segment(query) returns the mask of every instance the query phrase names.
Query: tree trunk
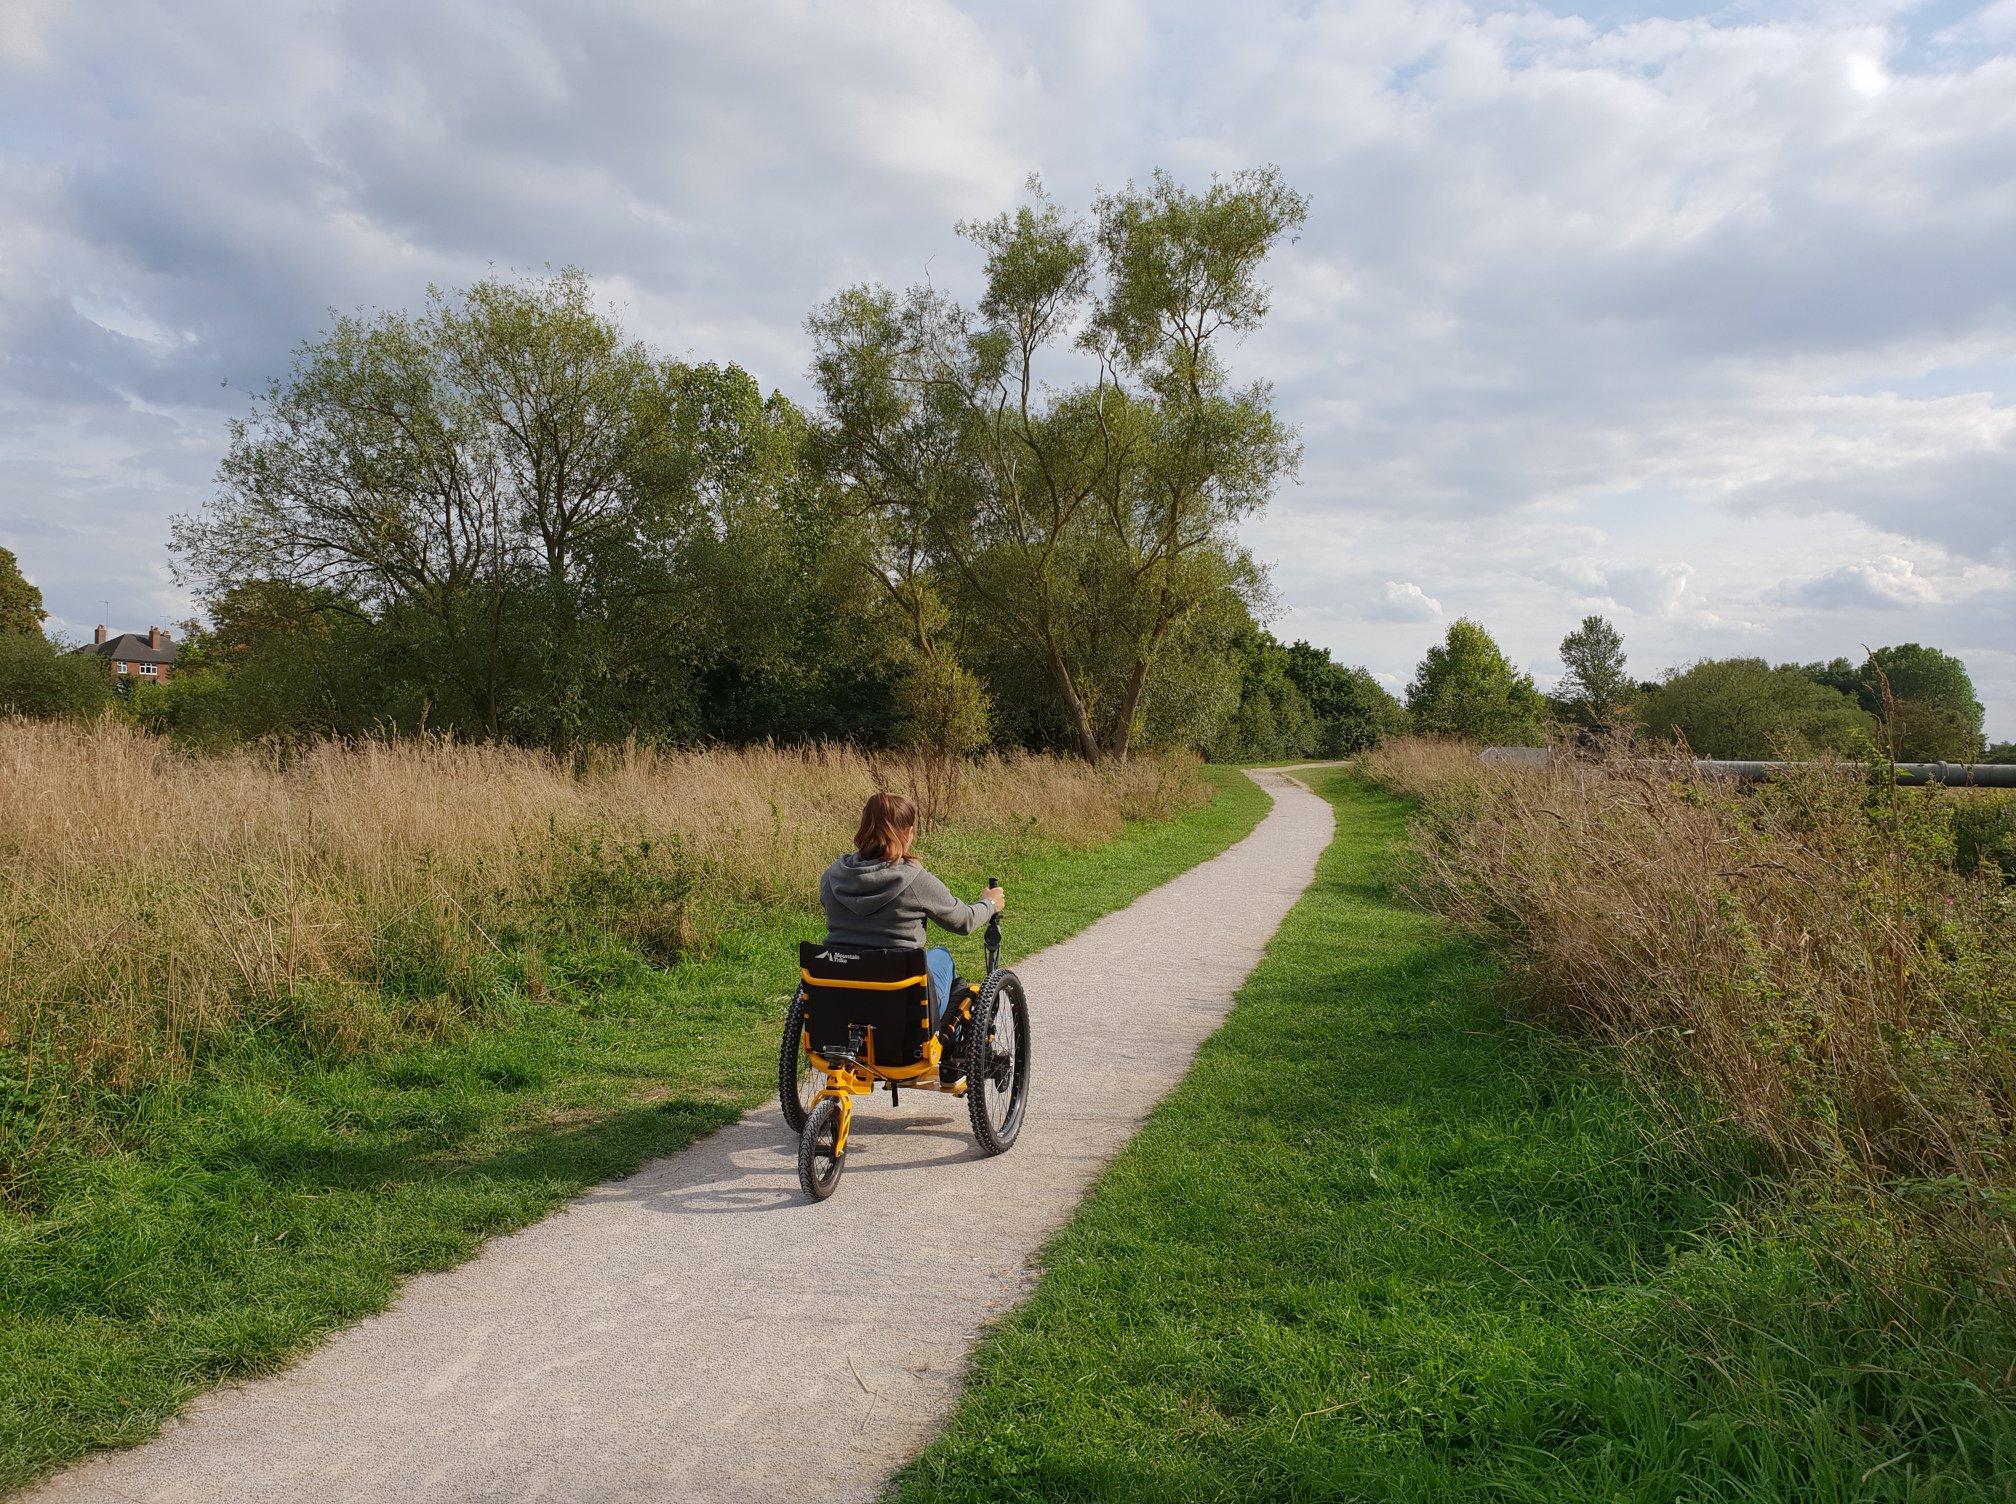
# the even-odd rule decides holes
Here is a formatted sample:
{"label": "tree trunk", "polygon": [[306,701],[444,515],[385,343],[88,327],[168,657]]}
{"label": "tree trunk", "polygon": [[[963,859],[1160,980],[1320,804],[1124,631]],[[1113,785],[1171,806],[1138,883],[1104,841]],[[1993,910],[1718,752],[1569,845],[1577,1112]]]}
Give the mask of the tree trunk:
{"label": "tree trunk", "polygon": [[1132,734],[1154,647],[1151,642],[1150,652],[1140,657],[1131,671],[1112,742],[1112,754],[1115,761],[1124,763],[1128,757]]}
{"label": "tree trunk", "polygon": [[1051,668],[1060,693],[1064,699],[1073,719],[1074,728],[1080,744],[1080,753],[1090,765],[1098,766],[1102,760],[1102,749],[1098,736],[1082,699],[1076,690],[1062,655],[1053,644],[1050,651]]}

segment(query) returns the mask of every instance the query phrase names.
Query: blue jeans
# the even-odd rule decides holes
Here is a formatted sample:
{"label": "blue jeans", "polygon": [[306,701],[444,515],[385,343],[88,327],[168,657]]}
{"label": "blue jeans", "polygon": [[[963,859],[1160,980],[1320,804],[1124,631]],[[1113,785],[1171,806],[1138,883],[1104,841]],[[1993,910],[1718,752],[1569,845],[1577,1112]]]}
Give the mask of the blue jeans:
{"label": "blue jeans", "polygon": [[949,948],[940,946],[927,949],[926,956],[930,998],[930,1013],[932,1026],[935,1031],[951,993],[954,976],[954,960]]}

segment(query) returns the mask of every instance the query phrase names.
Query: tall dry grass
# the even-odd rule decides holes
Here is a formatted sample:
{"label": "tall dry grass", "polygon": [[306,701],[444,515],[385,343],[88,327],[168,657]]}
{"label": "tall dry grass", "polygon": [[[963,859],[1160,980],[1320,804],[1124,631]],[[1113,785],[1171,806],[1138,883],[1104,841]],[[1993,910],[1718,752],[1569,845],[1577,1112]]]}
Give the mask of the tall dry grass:
{"label": "tall dry grass", "polygon": [[[849,839],[863,798],[877,785],[905,787],[913,770],[837,748],[609,752],[574,770],[536,751],[435,741],[323,745],[282,762],[255,752],[194,758],[145,733],[110,722],[91,727],[0,720],[0,1101],[56,1074],[70,1086],[120,1090],[183,1068],[223,1031],[278,1026],[320,1048],[345,1051],[435,1028],[482,1007],[543,943],[617,939],[663,961],[700,942],[738,904],[810,905],[816,874]],[[1007,856],[1034,843],[1090,844],[1134,817],[1164,817],[1204,797],[1194,765],[1150,759],[1103,771],[1056,759],[1016,756],[974,762],[940,797],[929,838]]]}
{"label": "tall dry grass", "polygon": [[1960,861],[1955,830],[1981,811],[1976,793],[1895,788],[1883,772],[1850,765],[1795,768],[1772,783],[1747,787],[1701,778],[1686,761],[1649,762],[1627,756],[1562,758],[1537,769],[1485,767],[1462,745],[1398,741],[1364,757],[1367,774],[1416,801],[1409,883],[1422,902],[1500,944],[1533,1010],[1620,1043],[1657,1100],[1681,1083],[1704,1094],[1731,1125],[1787,1165],[1871,1189],[1907,1194],[1956,1217],[2001,1260],[2016,1252],[2009,1218],[2016,1194],[2016,892],[1993,863]]}

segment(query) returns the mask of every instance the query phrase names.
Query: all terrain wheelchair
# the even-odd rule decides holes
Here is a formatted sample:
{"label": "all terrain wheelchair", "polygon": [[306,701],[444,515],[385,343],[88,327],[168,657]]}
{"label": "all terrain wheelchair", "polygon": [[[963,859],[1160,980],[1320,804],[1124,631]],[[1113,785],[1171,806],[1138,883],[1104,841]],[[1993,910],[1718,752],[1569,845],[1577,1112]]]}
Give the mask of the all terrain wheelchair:
{"label": "all terrain wheelchair", "polygon": [[996,914],[985,930],[986,977],[979,983],[956,980],[936,1028],[932,1026],[925,953],[922,949],[877,949],[804,943],[800,948],[800,980],[787,1016],[780,1051],[779,1090],[784,1119],[799,1134],[798,1175],[807,1196],[821,1201],[833,1194],[845,1165],[853,1099],[885,1086],[896,1104],[903,1089],[943,1092],[966,1099],[973,1133],[983,1153],[996,1156],[1014,1145],[1026,1108],[1030,1079],[1030,1028],[1026,996],[1017,974],[1000,966],[1000,918]]}

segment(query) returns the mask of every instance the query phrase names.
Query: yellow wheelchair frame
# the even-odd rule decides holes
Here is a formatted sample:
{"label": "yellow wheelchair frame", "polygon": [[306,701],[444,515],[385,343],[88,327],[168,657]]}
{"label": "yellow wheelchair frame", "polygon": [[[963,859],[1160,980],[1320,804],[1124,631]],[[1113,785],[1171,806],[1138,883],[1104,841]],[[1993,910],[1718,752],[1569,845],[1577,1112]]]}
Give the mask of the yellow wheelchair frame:
{"label": "yellow wheelchair frame", "polygon": [[[780,1051],[780,1101],[788,1125],[800,1132],[799,1169],[801,1186],[814,1201],[830,1197],[844,1168],[855,1099],[885,1087],[897,1105],[903,1089],[940,1092],[966,1100],[976,1140],[985,1155],[1004,1153],[1018,1136],[1029,1087],[1028,1008],[1020,978],[999,966],[999,916],[986,927],[986,980],[960,983],[910,1061],[886,1064],[876,1059],[876,1024],[849,1023],[848,1052],[815,1049],[806,1011],[813,988],[843,996],[856,991],[865,995],[928,992],[927,974],[885,979],[816,976],[803,964]],[[825,1080],[808,1102],[801,1097],[801,1072],[806,1065]],[[885,962],[901,953],[880,953]]]}
{"label": "yellow wheelchair frame", "polygon": [[[855,1096],[869,1096],[879,1084],[887,1087],[900,1104],[900,1089],[939,1091],[963,1098],[969,1085],[963,1076],[951,1084],[937,1080],[948,1045],[940,1031],[926,1042],[924,1059],[908,1065],[883,1067],[874,1060],[873,1029],[867,1031],[865,1058],[820,1055],[812,1046],[808,1032],[802,1039],[805,1052],[815,1071],[824,1073],[827,1081],[810,1105],[829,1099],[839,1103],[840,1111],[836,1148],[844,1156]],[[960,1022],[969,1021],[979,986],[969,982],[956,1002]],[[822,982],[801,971],[801,981],[825,986],[844,985],[867,988],[895,988],[906,984]],[[909,986],[926,980],[918,977]]]}

